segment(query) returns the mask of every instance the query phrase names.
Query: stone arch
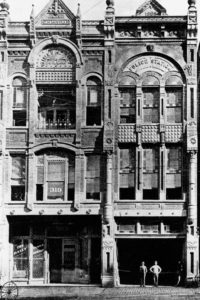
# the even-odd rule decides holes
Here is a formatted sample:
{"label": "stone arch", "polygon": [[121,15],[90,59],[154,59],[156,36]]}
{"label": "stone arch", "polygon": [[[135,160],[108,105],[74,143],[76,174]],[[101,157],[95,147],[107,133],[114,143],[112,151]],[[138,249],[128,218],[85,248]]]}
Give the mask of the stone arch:
{"label": "stone arch", "polygon": [[23,78],[25,80],[26,80],[28,86],[29,80],[28,82],[29,78],[28,79],[27,74],[23,72],[17,72],[15,73],[14,73],[10,76],[8,78],[8,84],[11,85],[12,85],[14,79],[18,77],[19,79],[20,77]]}
{"label": "stone arch", "polygon": [[50,149],[57,149],[73,152],[75,156],[78,150],[76,146],[70,144],[59,142],[58,141],[56,147],[53,147],[52,144],[51,140],[50,142],[49,142],[43,143],[35,146],[31,149],[34,154],[38,152],[47,149],[45,150]]}
{"label": "stone arch", "polygon": [[101,82],[102,85],[103,78],[101,74],[96,72],[90,72],[86,74],[82,79],[82,84],[86,85],[88,78],[93,77],[94,77],[98,78]]}
{"label": "stone arch", "polygon": [[45,39],[37,43],[31,52],[28,59],[28,63],[31,65],[35,65],[35,61],[41,51],[48,46],[56,45],[59,46],[63,46],[71,50],[71,52],[75,55],[76,59],[76,64],[78,65],[82,65],[83,63],[82,57],[80,52],[78,48],[72,41],[59,37],[57,37],[56,42],[56,44],[54,39],[50,38]]}
{"label": "stone arch", "polygon": [[172,58],[164,54],[156,52],[148,53],[145,52],[130,58],[122,65],[118,73],[116,78],[116,82],[118,82],[120,77],[125,73],[129,72],[136,75],[137,76],[141,77],[145,72],[149,71],[154,71],[162,76],[169,72],[174,72],[179,73],[184,83],[186,80],[185,73],[182,67]]}

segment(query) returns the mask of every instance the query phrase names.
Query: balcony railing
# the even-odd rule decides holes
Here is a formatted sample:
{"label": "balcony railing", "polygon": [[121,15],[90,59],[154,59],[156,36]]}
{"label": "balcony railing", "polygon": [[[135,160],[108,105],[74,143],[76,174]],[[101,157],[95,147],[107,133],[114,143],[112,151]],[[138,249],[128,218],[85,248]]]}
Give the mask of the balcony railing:
{"label": "balcony railing", "polygon": [[38,124],[38,129],[49,130],[66,130],[75,129],[75,123],[70,123],[69,121],[65,120],[58,120],[54,122],[55,121],[48,120],[50,121],[40,122]]}

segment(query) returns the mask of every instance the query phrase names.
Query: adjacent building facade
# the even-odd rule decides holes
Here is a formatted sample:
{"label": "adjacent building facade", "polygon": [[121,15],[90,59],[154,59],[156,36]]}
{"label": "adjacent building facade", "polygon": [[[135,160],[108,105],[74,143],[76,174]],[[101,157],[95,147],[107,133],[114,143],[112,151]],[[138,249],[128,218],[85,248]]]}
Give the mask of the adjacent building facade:
{"label": "adjacent building facade", "polygon": [[166,10],[155,0],[146,1],[136,12],[135,16],[121,17],[115,15],[114,0],[107,0],[104,19],[96,21],[82,21],[80,6],[75,17],[62,0],[51,0],[36,18],[33,7],[29,22],[12,22],[9,18],[9,6],[5,1],[0,4],[0,164],[0,271],[2,283],[11,279],[21,284],[54,284],[58,283],[97,284],[116,286],[120,284],[139,284],[138,269],[142,260],[149,268],[156,259],[163,269],[160,279],[162,284],[176,284],[176,264],[181,260],[184,265],[184,275],[188,278],[199,274],[199,239],[197,229],[197,30],[197,12],[194,0],[188,0],[188,14],[184,16],[168,16]]}

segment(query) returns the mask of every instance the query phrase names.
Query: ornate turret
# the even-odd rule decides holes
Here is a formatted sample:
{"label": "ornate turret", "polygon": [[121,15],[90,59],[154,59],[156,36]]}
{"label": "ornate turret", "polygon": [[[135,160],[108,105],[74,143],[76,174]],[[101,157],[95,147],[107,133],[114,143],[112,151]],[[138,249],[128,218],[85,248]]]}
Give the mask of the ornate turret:
{"label": "ornate turret", "polygon": [[114,5],[114,0],[107,0],[106,3],[108,7],[113,7]]}
{"label": "ornate turret", "polygon": [[192,6],[196,6],[196,0],[188,0],[188,3],[190,7]]}
{"label": "ornate turret", "polygon": [[0,11],[4,11],[8,12],[10,7],[8,3],[7,4],[6,0],[2,0],[4,1],[0,2]]}

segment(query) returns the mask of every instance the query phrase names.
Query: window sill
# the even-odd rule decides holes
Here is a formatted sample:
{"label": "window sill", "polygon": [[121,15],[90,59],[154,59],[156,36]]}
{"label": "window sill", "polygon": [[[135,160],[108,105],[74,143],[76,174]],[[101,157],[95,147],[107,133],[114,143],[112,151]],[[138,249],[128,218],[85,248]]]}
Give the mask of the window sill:
{"label": "window sill", "polygon": [[93,125],[87,125],[89,126],[85,125],[80,128],[85,129],[102,129],[103,127],[103,125],[95,125],[91,126]]}

